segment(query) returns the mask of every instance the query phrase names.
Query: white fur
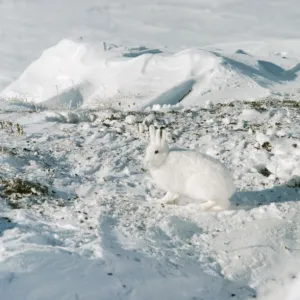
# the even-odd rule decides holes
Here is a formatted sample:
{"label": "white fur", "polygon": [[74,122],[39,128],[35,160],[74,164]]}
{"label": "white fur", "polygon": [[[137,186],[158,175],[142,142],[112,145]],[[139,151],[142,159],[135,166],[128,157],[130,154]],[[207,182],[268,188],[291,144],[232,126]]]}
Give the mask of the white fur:
{"label": "white fur", "polygon": [[233,181],[232,176],[228,169],[222,163],[216,159],[207,155],[195,151],[185,150],[169,150],[166,141],[166,135],[165,131],[155,130],[154,126],[150,126],[150,143],[146,150],[145,162],[154,180],[159,187],[168,192],[160,201],[169,203],[179,197],[187,198],[200,203],[205,201],[204,205],[204,209],[211,209],[218,210],[228,208],[230,204],[229,200],[235,191],[235,187]]}

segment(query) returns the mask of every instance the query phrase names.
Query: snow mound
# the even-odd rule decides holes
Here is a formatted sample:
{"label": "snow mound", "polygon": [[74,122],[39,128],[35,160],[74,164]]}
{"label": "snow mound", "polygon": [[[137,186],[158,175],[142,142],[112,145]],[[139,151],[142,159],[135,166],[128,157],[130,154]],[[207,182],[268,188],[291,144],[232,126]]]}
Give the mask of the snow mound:
{"label": "snow mound", "polygon": [[286,84],[297,83],[297,73],[300,69],[299,64],[290,68],[284,68],[278,63],[250,55],[240,49],[230,54],[212,50],[190,49],[175,54],[163,53],[157,49],[147,49],[139,52],[135,49],[124,50],[120,49],[109,51],[105,48],[100,50],[80,41],[63,40],[56,45],[44,51],[40,57],[29,66],[19,78],[0,93],[0,99],[17,99],[44,105],[51,108],[74,108],[79,107],[98,108],[102,106],[107,106],[137,109],[161,105],[175,105],[180,102],[183,106],[196,105],[202,105],[208,100],[214,103],[219,102],[227,102],[235,100],[249,100],[267,97],[272,94],[281,95],[277,88],[282,89]]}

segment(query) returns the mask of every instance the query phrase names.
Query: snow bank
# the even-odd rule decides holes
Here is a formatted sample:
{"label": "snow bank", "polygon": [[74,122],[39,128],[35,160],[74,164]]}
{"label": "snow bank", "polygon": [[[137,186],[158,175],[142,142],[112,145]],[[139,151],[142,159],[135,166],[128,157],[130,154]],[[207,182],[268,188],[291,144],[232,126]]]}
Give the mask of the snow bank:
{"label": "snow bank", "polygon": [[81,38],[90,42],[106,41],[107,48],[123,45],[133,47],[139,45],[147,45],[156,49],[169,49],[173,52],[192,47],[235,42],[233,52],[240,49],[248,53],[248,48],[252,47],[248,41],[264,41],[254,48],[259,48],[271,40],[279,40],[266,54],[273,52],[281,53],[290,57],[292,52],[299,52],[299,45],[292,45],[285,39],[299,39],[299,35],[296,29],[300,26],[298,0],[281,1],[267,0],[261,2],[241,0],[237,1],[229,0],[197,1],[193,0],[143,1],[131,0],[114,2],[110,0],[64,1],[55,0],[50,2],[46,0],[34,1],[17,1],[1,0],[0,5],[1,16],[0,25],[2,31],[0,53],[1,61],[0,84],[0,90],[17,78],[28,65],[39,56],[41,51],[56,43],[65,37]]}
{"label": "snow bank", "polygon": [[105,51],[101,50],[97,52],[86,44],[69,40],[63,40],[58,44],[45,51],[40,58],[31,64],[24,72],[17,81],[8,86],[0,95],[4,99],[18,98],[37,103],[42,103],[48,106],[57,107],[63,105],[68,107],[85,106],[98,106],[102,103],[112,104],[131,105],[135,102],[137,106],[144,106],[144,102],[151,104],[175,104],[191,91],[193,85],[200,81],[208,82],[200,89],[206,89],[212,75],[218,68],[220,59],[207,51],[189,50],[173,55],[166,56],[162,54],[150,54],[146,51],[142,51],[140,56],[132,50],[133,55]]}
{"label": "snow bank", "polygon": [[118,50],[96,49],[87,44],[80,41],[63,40],[56,45],[43,52],[40,58],[33,62],[16,81],[11,84],[0,93],[0,99],[16,99],[45,105],[51,107],[59,107],[72,108],[81,106],[92,108],[103,106],[114,106],[133,109],[157,105],[175,105],[180,102],[183,106],[196,105],[203,105],[206,101],[217,102],[226,102],[238,99],[249,100],[266,97],[272,94],[279,94],[275,87],[282,89],[285,84],[298,83],[298,65],[288,68],[284,68],[277,64],[270,61],[256,58],[241,50],[234,53],[228,54],[211,50],[190,49],[174,54],[164,53],[148,50],[139,51],[132,49],[125,52]]}

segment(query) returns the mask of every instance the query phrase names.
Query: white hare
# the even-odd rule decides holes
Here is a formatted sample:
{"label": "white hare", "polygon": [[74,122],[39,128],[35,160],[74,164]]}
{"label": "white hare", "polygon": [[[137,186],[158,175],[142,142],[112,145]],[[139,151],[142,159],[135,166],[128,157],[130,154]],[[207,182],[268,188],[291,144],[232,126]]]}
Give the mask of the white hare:
{"label": "white hare", "polygon": [[166,139],[166,134],[165,130],[155,129],[152,124],[149,129],[150,135],[150,142],[146,150],[145,163],[150,172],[153,179],[159,187],[167,192],[165,196],[158,201],[164,203],[169,203],[174,201],[180,197],[189,199],[195,202],[201,203],[201,209],[205,210],[209,209],[214,210],[218,210],[227,209],[230,204],[230,199],[235,191],[235,187],[231,173],[221,162],[214,158],[204,154],[195,151],[187,150],[169,149]]}

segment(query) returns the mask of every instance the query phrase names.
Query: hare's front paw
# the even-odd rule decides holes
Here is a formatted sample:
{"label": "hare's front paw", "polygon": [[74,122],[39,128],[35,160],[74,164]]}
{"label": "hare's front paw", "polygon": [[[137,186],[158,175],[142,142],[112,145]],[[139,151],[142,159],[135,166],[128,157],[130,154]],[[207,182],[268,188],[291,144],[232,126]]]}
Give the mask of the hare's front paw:
{"label": "hare's front paw", "polygon": [[167,192],[164,197],[160,198],[162,199],[157,199],[156,201],[157,203],[166,204],[176,204],[179,196],[178,194],[174,194],[169,192]]}

